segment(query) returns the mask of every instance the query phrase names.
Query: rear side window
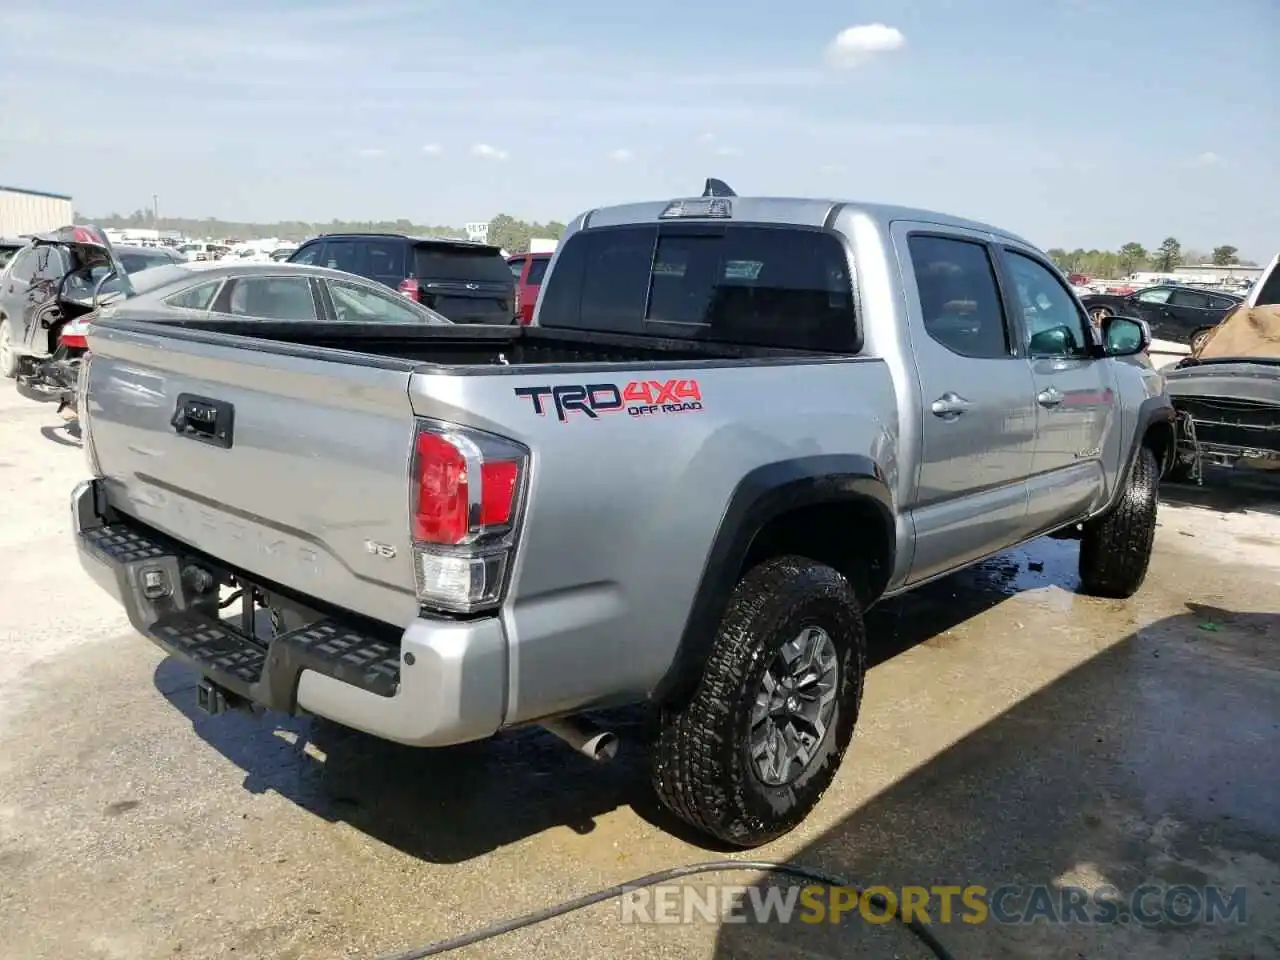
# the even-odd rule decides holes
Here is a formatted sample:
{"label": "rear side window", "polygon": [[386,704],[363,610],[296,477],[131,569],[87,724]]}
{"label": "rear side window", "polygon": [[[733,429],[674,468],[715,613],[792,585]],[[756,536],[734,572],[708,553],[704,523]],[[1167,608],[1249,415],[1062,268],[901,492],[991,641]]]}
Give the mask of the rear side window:
{"label": "rear side window", "polygon": [[526,279],[526,285],[540,285],[545,275],[550,261],[550,257],[539,257],[531,260],[528,275]]}
{"label": "rear side window", "polygon": [[684,224],[606,229],[575,234],[567,243],[542,295],[540,324],[683,338],[708,339],[749,345],[853,352],[859,348],[850,270],[843,245],[834,235],[819,230],[734,224],[702,227]]}
{"label": "rear side window", "polygon": [[355,284],[339,281],[328,281],[327,285],[334,311],[335,319],[340,322],[387,323],[409,324],[442,323],[444,318],[435,317],[424,310],[416,309],[404,298],[394,294]]}
{"label": "rear side window", "polygon": [[375,240],[366,242],[366,274],[371,277],[403,279],[407,274],[405,267],[405,249],[406,245],[403,241],[389,240]]}
{"label": "rear side window", "polygon": [[1168,301],[1169,305],[1174,306],[1187,307],[1206,310],[1209,306],[1209,295],[1198,291],[1182,290],[1174,290]]}
{"label": "rear side window", "polygon": [[515,280],[519,281],[523,270],[525,260],[521,258],[513,260],[509,260],[508,265]]}
{"label": "rear side window", "polygon": [[1011,356],[1005,315],[988,249],[984,244],[959,239],[914,234],[907,239],[920,302],[923,324],[929,337],[959,356],[978,359],[1003,359]]}
{"label": "rear side window", "polygon": [[475,250],[457,247],[424,245],[416,248],[415,253],[416,277],[426,280],[496,283],[510,286],[513,282],[512,271],[498,251],[492,248]]}
{"label": "rear side window", "polygon": [[226,312],[232,315],[260,319],[288,321],[312,321],[316,319],[315,306],[309,279],[296,277],[261,278],[237,279],[232,281]]}
{"label": "rear side window", "polygon": [[52,246],[42,246],[36,250],[36,273],[34,279],[55,282],[61,279],[64,274],[68,271],[66,259],[59,248]]}

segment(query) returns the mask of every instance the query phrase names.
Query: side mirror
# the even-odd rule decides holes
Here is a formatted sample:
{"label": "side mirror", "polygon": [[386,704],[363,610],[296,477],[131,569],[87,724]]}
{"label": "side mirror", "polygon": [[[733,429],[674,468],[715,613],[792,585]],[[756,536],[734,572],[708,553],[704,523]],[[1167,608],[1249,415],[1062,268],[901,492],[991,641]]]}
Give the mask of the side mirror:
{"label": "side mirror", "polygon": [[1104,355],[1110,357],[1127,357],[1146,352],[1150,346],[1152,338],[1148,324],[1141,319],[1122,316],[1111,316],[1103,319],[1101,332]]}
{"label": "side mirror", "polygon": [[1060,357],[1069,356],[1075,353],[1077,349],[1075,340],[1070,329],[1065,326],[1059,325],[1035,333],[1030,339],[1028,345],[1031,357]]}

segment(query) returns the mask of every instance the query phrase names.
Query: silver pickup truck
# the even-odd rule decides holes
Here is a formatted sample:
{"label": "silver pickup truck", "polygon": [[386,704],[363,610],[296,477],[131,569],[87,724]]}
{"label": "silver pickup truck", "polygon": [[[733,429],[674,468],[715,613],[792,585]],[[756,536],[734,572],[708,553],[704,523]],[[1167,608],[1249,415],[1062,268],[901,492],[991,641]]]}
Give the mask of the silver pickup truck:
{"label": "silver pickup truck", "polygon": [[870,605],[1039,535],[1080,538],[1081,589],[1125,598],[1143,583],[1153,542],[1158,480],[1173,455],[1172,412],[1159,375],[1134,359],[1150,342],[1142,322],[1112,316],[1097,333],[1063,277],[1033,245],[993,227],[924,211],[815,199],[752,199],[711,187],[702,197],[595,209],[573,220],[551,266],[532,327],[370,328],[329,323],[242,323],[211,313],[174,326],[115,304],[92,322],[79,402],[92,478],[74,490],[71,515],[84,568],[125,606],[135,629],[199,672],[203,708],[251,707],[314,714],[395,742],[430,747],[476,740],[517,725],[542,724],[595,756],[617,746],[584,712],[643,702],[654,707],[653,782],[664,804],[703,833],[746,848],[782,835],[801,821],[832,780],[853,732],[867,666],[862,612]]}

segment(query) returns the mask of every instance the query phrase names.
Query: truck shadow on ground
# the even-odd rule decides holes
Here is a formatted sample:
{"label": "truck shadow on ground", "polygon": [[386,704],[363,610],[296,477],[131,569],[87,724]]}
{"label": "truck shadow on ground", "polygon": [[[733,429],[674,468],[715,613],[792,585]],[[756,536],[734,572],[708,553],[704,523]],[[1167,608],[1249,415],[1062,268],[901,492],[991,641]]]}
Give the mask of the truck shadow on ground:
{"label": "truck shadow on ground", "polygon": [[[195,709],[194,674],[176,660],[162,661],[153,679],[158,690],[192,721],[196,734],[245,771],[244,788],[252,792],[274,791],[323,819],[344,822],[417,858],[440,863],[458,863],[552,828],[565,826],[585,835],[593,830],[595,817],[628,805],[641,817],[682,838],[706,845],[658,807],[649,787],[643,741],[649,717],[642,709],[614,711],[598,717],[618,733],[624,746],[614,763],[598,765],[536,727],[512,731],[489,741],[440,750],[420,750],[388,743],[320,719],[232,714],[209,718]],[[872,667],[920,644],[943,642],[948,631],[1025,589],[1055,583],[1071,591],[1076,587],[1076,544],[1045,540],[1014,550],[876,607],[867,615]]]}
{"label": "truck shadow on ground", "polygon": [[1221,513],[1241,513],[1253,511],[1280,515],[1280,470],[1265,471],[1244,468],[1234,469],[1206,467],[1202,485],[1194,482],[1174,483],[1166,482],[1161,485],[1160,492],[1162,501],[1183,506],[1197,507]]}
{"label": "truck shadow on ground", "polygon": [[[937,897],[929,904],[936,931],[956,957],[1013,958],[1118,956],[1248,958],[1280,955],[1280,805],[1274,802],[1280,769],[1280,662],[1273,645],[1280,634],[1280,615],[1228,611],[1188,604],[1187,612],[1134,632],[976,729],[869,801],[797,853],[793,860],[867,886],[984,886],[989,894],[1010,883],[1024,891],[1001,902],[1015,915],[1027,904],[1028,886],[1116,887],[1123,905],[1142,884],[1225,887],[1224,897],[1243,885],[1245,922],[1138,924],[1126,905],[1115,924],[961,922],[965,910],[957,895],[952,923],[942,925]],[[841,923],[747,923],[721,925],[715,955],[720,960],[781,957],[932,956],[899,925],[865,922],[856,910]],[[1162,903],[1159,894],[1138,904],[1143,911]]]}

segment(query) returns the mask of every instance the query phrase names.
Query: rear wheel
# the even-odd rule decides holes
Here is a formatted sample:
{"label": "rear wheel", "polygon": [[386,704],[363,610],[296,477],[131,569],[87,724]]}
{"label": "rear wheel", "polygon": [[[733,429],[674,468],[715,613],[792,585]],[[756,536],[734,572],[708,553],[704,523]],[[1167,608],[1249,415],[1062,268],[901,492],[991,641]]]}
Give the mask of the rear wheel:
{"label": "rear wheel", "polygon": [[9,378],[15,378],[17,371],[17,355],[13,345],[12,332],[12,326],[7,318],[0,318],[0,375]]}
{"label": "rear wheel", "polygon": [[1082,591],[1093,596],[1123,599],[1132,596],[1141,586],[1147,573],[1154,541],[1158,503],[1159,464],[1153,451],[1145,445],[1139,449],[1119,501],[1105,514],[1083,524],[1079,561],[1079,573]]}
{"label": "rear wheel", "polygon": [[724,843],[744,848],[757,846],[790,832],[814,808],[834,777],[852,735],[862,694],[867,649],[860,607],[850,583],[834,569],[802,557],[790,556],[766,561],[749,572],[734,589],[695,693],[681,708],[664,710],[653,750],[653,781],[659,799],[670,811],[696,829]]}
{"label": "rear wheel", "polygon": [[1198,328],[1193,332],[1189,341],[1189,346],[1192,353],[1196,353],[1201,347],[1210,334],[1215,329],[1215,325],[1211,325]]}

